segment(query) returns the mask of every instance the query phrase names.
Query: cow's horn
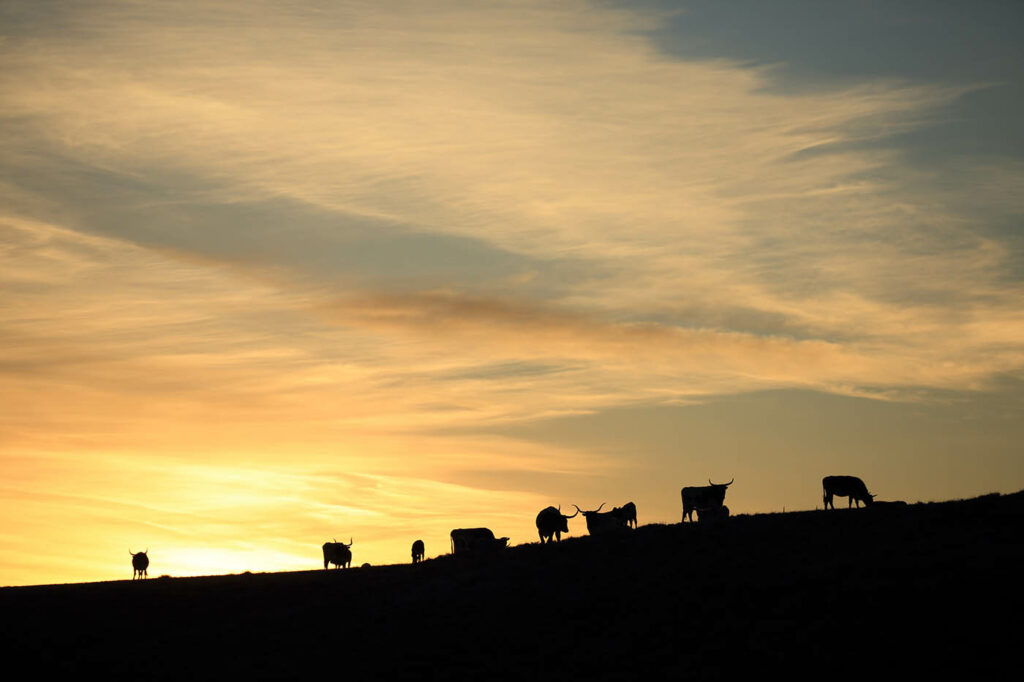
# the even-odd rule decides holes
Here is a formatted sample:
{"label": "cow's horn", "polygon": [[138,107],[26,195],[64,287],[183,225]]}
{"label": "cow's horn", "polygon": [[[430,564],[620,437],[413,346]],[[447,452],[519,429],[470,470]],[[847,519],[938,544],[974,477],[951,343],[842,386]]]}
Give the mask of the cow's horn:
{"label": "cow's horn", "polygon": [[354,543],[353,544],[353,539],[354,538],[350,537],[350,542],[346,547],[350,548]]}
{"label": "cow's horn", "polygon": [[[575,513],[571,516],[565,516],[566,519],[570,519],[576,517],[580,512],[579,508],[577,506],[577,512]],[[559,509],[560,511],[560,506]]]}
{"label": "cow's horn", "polygon": [[582,510],[576,505],[575,504],[573,505],[577,510],[577,514],[581,513]]}
{"label": "cow's horn", "polygon": [[733,483],[735,479],[734,479],[729,482],[725,484],[715,484],[711,481],[710,477],[708,481],[711,486],[717,486],[715,485],[723,486],[727,487]]}
{"label": "cow's horn", "polygon": [[606,502],[602,502],[602,504],[593,512],[595,513],[599,512],[603,507],[605,503]]}

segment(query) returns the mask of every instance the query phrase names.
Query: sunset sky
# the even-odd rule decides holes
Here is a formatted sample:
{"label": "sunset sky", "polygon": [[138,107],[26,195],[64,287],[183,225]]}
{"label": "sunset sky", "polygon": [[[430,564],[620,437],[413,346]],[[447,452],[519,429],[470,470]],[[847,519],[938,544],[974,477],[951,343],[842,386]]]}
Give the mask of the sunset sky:
{"label": "sunset sky", "polygon": [[411,541],[422,537],[429,557],[447,552],[451,528],[486,526],[518,543],[537,541],[534,518],[541,507],[637,503],[640,524],[679,522],[681,486],[736,478],[725,500],[734,514],[816,508],[823,474],[859,474],[879,499],[940,500],[1024,489],[1024,5],[1018,2],[342,2],[58,2],[0,1],[0,585],[129,578],[129,551],[150,550],[150,577],[318,568],[324,540],[354,538],[354,564],[408,562]]}

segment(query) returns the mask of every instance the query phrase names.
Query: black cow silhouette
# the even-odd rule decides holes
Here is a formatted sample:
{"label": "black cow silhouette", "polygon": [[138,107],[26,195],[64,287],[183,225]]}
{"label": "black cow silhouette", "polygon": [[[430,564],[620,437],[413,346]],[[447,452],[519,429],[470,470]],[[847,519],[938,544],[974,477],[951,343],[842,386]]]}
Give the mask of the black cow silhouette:
{"label": "black cow silhouette", "polygon": [[584,515],[586,522],[589,535],[598,535],[617,531],[628,527],[627,523],[621,515],[610,510],[609,512],[599,512],[605,503],[602,503],[596,510],[588,511],[582,510],[576,505],[577,510]]}
{"label": "black cow silhouette", "polygon": [[339,568],[347,568],[351,566],[352,554],[350,550],[353,543],[351,537],[349,544],[334,542],[325,543],[322,547],[323,551],[324,565],[325,571],[332,564]]}
{"label": "black cow silhouette", "polygon": [[133,575],[133,581],[137,578],[143,579],[148,577],[148,571],[147,571],[149,563],[148,552],[148,547],[146,551],[137,553],[132,553],[129,547],[129,552],[132,557]]}
{"label": "black cow silhouette", "polygon": [[620,507],[616,507],[611,510],[611,513],[616,514],[621,518],[626,525],[635,528],[637,524],[637,515],[635,503],[631,501]]}
{"label": "black cow silhouette", "polygon": [[685,487],[681,489],[681,496],[683,509],[681,522],[688,520],[693,521],[693,512],[702,509],[719,507],[723,505],[727,489],[734,481],[734,479],[725,484],[714,484],[709,480],[709,485]]}
{"label": "black cow silhouette", "polygon": [[579,510],[574,514],[570,516],[563,515],[560,511],[560,506],[556,509],[555,507],[549,506],[539,512],[536,518],[536,523],[541,543],[550,542],[554,540],[560,541],[560,537],[561,533],[569,533],[567,520],[573,518],[579,514]]}
{"label": "black cow silhouette", "polygon": [[859,507],[861,501],[866,506],[870,506],[875,496],[869,493],[865,484],[859,477],[844,475],[842,476],[827,476],[822,479],[824,505],[827,510],[830,505],[834,509],[833,496],[848,497],[848,507],[855,505]]}
{"label": "black cow silhouette", "polygon": [[506,548],[509,537],[496,538],[491,530],[487,528],[473,528],[471,529],[453,529],[450,534],[452,546],[452,553],[457,556],[486,554]]}

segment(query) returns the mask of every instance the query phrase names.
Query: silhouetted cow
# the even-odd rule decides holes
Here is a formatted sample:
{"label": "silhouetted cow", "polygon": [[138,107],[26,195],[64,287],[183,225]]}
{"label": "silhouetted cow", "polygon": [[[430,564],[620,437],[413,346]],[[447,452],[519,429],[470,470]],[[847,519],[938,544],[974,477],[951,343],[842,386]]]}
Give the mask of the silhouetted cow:
{"label": "silhouetted cow", "polygon": [[590,511],[585,511],[576,506],[577,510],[585,516],[589,535],[599,535],[617,531],[628,527],[627,523],[621,515],[612,511],[601,513],[600,510],[604,504],[603,502],[596,510]]}
{"label": "silhouetted cow", "polygon": [[833,496],[848,497],[848,508],[856,503],[858,508],[861,501],[867,506],[871,506],[874,496],[869,493],[864,483],[860,478],[853,476],[827,476],[822,479],[824,505],[827,510],[831,505],[834,510]]}
{"label": "silhouetted cow", "polygon": [[550,542],[554,539],[560,541],[560,537],[561,533],[569,533],[567,520],[573,518],[579,514],[579,510],[571,516],[562,515],[560,511],[560,506],[556,509],[555,507],[549,506],[539,512],[536,518],[536,524],[540,538],[541,543]]}
{"label": "silhouetted cow", "polygon": [[730,512],[728,506],[722,505],[715,507],[706,507],[697,509],[697,517],[698,523],[713,523],[728,518]]}
{"label": "silhouetted cow", "polygon": [[132,557],[133,575],[133,580],[137,578],[147,578],[149,561],[148,556],[148,547],[146,551],[138,553],[132,553],[129,548],[129,552]]}
{"label": "silhouetted cow", "polygon": [[611,510],[611,513],[619,516],[626,525],[635,528],[637,524],[636,506],[633,502],[629,502],[621,507],[616,507]]}
{"label": "silhouetted cow", "polygon": [[425,547],[422,539],[417,539],[412,546],[412,563],[418,563],[423,561],[425,553]]}
{"label": "silhouetted cow", "polygon": [[484,555],[507,547],[509,537],[496,538],[491,530],[486,528],[474,528],[470,529],[453,529],[450,534],[453,554],[457,556],[472,555]]}
{"label": "silhouetted cow", "polygon": [[693,512],[702,509],[719,507],[723,505],[727,487],[733,483],[734,479],[726,484],[714,484],[709,480],[709,486],[685,487],[681,489],[682,505],[683,509],[681,522],[688,518],[691,522]]}
{"label": "silhouetted cow", "polygon": [[324,543],[322,547],[323,551],[324,565],[325,571],[332,564],[339,568],[347,568],[351,566],[352,554],[350,550],[353,543],[351,537],[349,544],[334,542]]}

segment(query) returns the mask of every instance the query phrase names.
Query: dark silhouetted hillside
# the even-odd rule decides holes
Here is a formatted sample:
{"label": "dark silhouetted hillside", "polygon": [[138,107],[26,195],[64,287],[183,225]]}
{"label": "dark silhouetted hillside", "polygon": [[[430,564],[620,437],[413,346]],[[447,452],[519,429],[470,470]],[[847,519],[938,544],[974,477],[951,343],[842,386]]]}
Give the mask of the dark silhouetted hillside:
{"label": "dark silhouetted hillside", "polygon": [[[27,663],[30,670],[56,677],[97,670],[107,679],[211,679],[365,679],[369,677],[448,679],[701,679],[773,674],[824,679],[980,674],[1015,670],[1022,596],[1024,494],[1020,493],[952,502],[863,509],[738,516],[714,525],[650,525],[610,538],[575,538],[558,544],[517,546],[498,558],[471,562],[446,556],[419,564],[326,572],[317,571],[0,589],[6,667]],[[310,547],[311,562],[318,560],[319,547]]]}

